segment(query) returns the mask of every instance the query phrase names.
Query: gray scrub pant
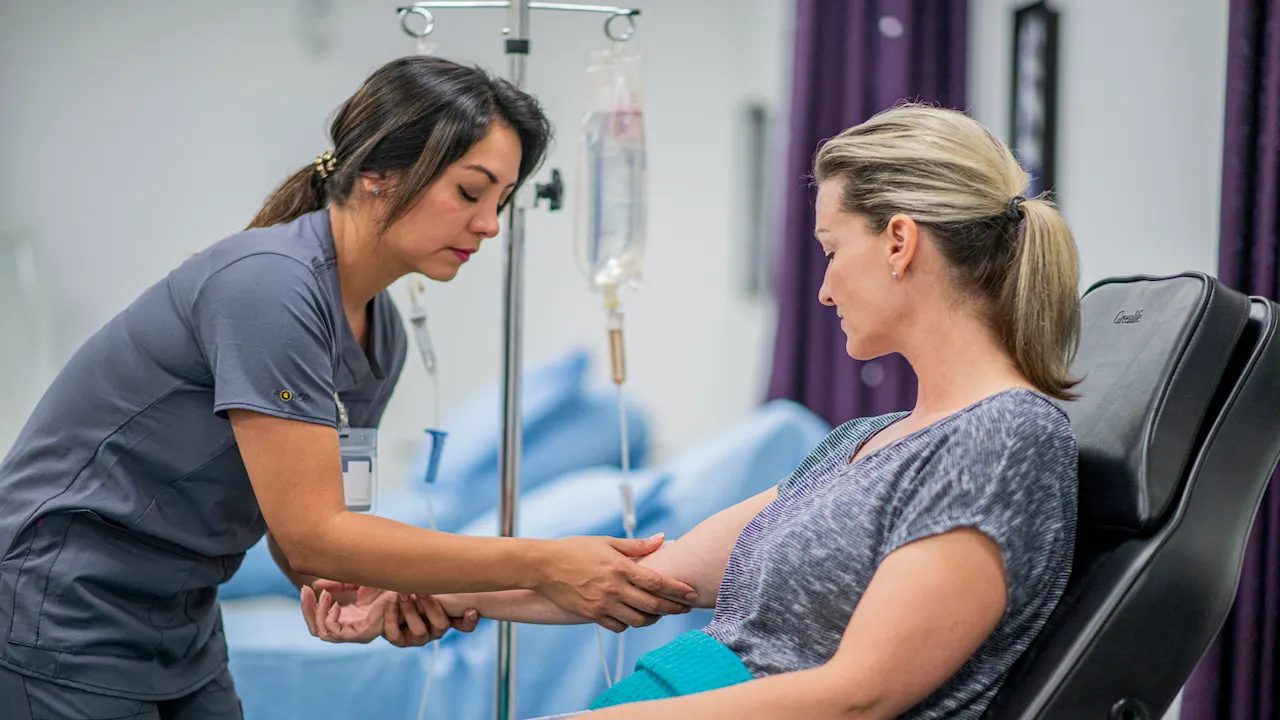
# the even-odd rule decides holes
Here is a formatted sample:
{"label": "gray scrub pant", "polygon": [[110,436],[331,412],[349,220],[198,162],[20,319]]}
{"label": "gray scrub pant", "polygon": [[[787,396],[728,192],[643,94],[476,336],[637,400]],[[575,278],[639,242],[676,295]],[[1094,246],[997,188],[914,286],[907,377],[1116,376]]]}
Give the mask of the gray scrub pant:
{"label": "gray scrub pant", "polygon": [[0,666],[0,716],[14,720],[243,720],[243,712],[231,675],[226,669],[206,685],[186,696],[159,702],[131,700],[92,693],[28,677]]}

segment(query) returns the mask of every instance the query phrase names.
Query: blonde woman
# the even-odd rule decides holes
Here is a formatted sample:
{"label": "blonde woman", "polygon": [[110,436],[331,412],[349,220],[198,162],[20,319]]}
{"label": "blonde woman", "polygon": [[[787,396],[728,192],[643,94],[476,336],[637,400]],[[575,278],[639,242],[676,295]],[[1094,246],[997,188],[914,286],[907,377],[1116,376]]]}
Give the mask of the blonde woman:
{"label": "blonde woman", "polygon": [[[1067,372],[1079,336],[1078,263],[1074,241],[1064,219],[1047,200],[1021,197],[1028,179],[1009,151],[973,120],[957,112],[910,104],[889,110],[825,143],[816,157],[816,239],[830,262],[817,298],[840,316],[850,356],[863,360],[900,352],[920,378],[917,402],[911,412],[856,419],[839,427],[778,487],[721,512],[639,563],[695,587],[701,606],[716,608],[712,623],[642,657],[635,672],[597,699],[591,719],[702,718],[980,718],[1012,666],[1043,626],[1064,592],[1071,565],[1076,521],[1077,447],[1068,419],[1053,400],[1069,400],[1074,382]],[[451,617],[473,608],[486,617],[538,623],[582,622],[531,591],[437,597]]]}

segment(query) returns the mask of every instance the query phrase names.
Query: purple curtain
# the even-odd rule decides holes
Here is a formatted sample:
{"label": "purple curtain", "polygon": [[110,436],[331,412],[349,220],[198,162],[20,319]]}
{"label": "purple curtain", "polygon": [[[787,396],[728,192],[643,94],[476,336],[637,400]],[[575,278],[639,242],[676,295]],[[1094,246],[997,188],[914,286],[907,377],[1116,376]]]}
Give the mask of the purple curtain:
{"label": "purple curtain", "polygon": [[[1230,13],[1219,275],[1223,282],[1245,292],[1280,301],[1280,42],[1280,0],[1231,0]],[[1185,690],[1182,714],[1183,720],[1251,720],[1280,717],[1280,649],[1276,646],[1280,640],[1280,480],[1274,478],[1257,517],[1246,550],[1235,605],[1221,633],[1201,661]]]}
{"label": "purple curtain", "polygon": [[834,310],[816,301],[826,262],[814,237],[814,189],[809,181],[812,159],[819,143],[906,98],[959,109],[965,106],[967,0],[798,0],[790,139],[786,165],[787,197],[783,233],[774,280],[780,309],[768,399],[787,398],[801,403],[834,425],[854,417],[909,409],[915,402],[915,376],[899,355],[864,363],[855,362],[845,353],[845,339]]}

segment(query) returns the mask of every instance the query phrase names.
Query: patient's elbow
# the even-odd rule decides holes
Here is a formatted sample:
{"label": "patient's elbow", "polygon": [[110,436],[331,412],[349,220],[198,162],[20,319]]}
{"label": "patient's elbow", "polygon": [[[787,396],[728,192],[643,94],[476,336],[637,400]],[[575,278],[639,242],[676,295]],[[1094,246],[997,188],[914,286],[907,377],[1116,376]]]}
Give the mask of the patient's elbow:
{"label": "patient's elbow", "polygon": [[817,670],[821,675],[821,695],[827,700],[824,704],[828,709],[825,716],[841,720],[891,720],[899,715],[903,710],[894,711],[886,694],[879,689],[864,686],[850,681],[848,673],[828,663]]}
{"label": "patient's elbow", "polygon": [[885,711],[885,706],[883,702],[873,700],[854,703],[846,703],[845,706],[837,717],[841,720],[890,720],[897,715]]}
{"label": "patient's elbow", "polygon": [[888,710],[886,698],[880,696],[863,693],[852,693],[847,688],[835,703],[836,711],[832,716],[841,720],[891,720],[899,714]]}

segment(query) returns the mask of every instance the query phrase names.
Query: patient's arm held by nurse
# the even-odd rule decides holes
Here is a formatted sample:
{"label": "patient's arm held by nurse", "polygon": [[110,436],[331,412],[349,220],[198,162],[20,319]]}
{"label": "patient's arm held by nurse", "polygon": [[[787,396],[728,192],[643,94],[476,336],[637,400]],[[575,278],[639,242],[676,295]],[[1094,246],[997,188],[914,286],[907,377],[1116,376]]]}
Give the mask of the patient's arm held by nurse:
{"label": "patient's arm held by nurse", "polygon": [[[231,425],[257,499],[271,534],[294,573],[419,595],[533,588],[553,598],[558,604],[595,620],[605,614],[626,615],[631,604],[656,601],[675,612],[675,602],[693,591],[691,587],[634,564],[628,557],[647,553],[651,543],[604,538],[577,538],[551,541],[516,538],[487,538],[438,532],[346,510],[340,468],[341,457],[337,435],[332,427],[236,409],[229,411]],[[604,600],[581,594],[582,586],[601,591]]]}
{"label": "patient's arm held by nurse", "polygon": [[[638,564],[666,576],[685,582],[694,588],[697,598],[690,601],[691,607],[714,608],[729,555],[738,537],[749,522],[777,496],[774,488],[743,501],[714,515],[700,523],[678,541],[665,543],[657,551],[638,560]],[[584,618],[564,611],[544,596],[530,591],[514,591],[442,596],[438,598],[451,617],[460,617],[467,609],[475,609],[485,618],[535,624],[572,624],[584,622]],[[654,623],[663,613],[647,612],[633,617],[630,626],[639,627]],[[622,626],[612,623],[600,623],[611,630],[620,631]]]}

